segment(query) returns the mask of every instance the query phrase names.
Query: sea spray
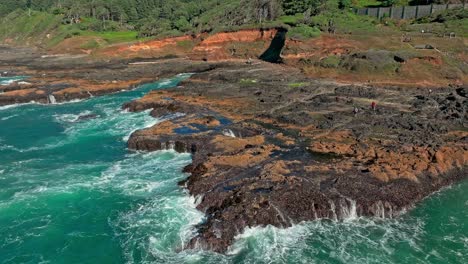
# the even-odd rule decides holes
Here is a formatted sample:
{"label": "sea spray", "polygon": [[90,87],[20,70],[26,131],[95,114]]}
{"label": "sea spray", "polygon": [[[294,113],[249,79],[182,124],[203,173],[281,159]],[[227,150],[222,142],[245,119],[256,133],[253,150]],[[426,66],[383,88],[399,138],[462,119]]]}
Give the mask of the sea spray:
{"label": "sea spray", "polygon": [[336,206],[334,201],[333,200],[329,200],[330,210],[330,214],[329,218],[334,220],[337,221],[338,219],[338,217],[336,211]]}
{"label": "sea spray", "polygon": [[349,198],[343,198],[345,199],[340,199],[340,203],[341,219],[345,220],[346,221],[351,221],[357,219],[358,216],[357,211],[357,206],[356,201]]}
{"label": "sea spray", "polygon": [[173,141],[167,141],[168,142],[165,142],[164,150],[165,149],[166,150],[174,150],[175,148],[175,142]]}
{"label": "sea spray", "polygon": [[48,98],[49,104],[57,104],[57,103],[56,99],[54,95],[50,94],[49,96],[48,94]]}

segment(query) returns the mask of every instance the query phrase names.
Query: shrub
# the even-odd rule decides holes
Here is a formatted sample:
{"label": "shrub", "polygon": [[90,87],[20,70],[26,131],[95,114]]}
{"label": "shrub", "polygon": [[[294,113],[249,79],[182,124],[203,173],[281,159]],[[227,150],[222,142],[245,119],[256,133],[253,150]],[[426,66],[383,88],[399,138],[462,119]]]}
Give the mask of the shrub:
{"label": "shrub", "polygon": [[335,27],[335,28],[338,33],[351,33],[355,32],[360,33],[371,33],[376,31],[376,24],[378,24],[377,19],[367,16],[359,16],[350,12],[346,11],[338,11],[334,12],[324,12],[316,16],[312,17],[310,25],[317,27],[322,31],[327,31],[331,21]]}
{"label": "shrub", "polygon": [[305,25],[302,24],[298,26],[291,28],[288,33],[290,37],[299,39],[314,38],[320,36],[320,31],[318,28]]}

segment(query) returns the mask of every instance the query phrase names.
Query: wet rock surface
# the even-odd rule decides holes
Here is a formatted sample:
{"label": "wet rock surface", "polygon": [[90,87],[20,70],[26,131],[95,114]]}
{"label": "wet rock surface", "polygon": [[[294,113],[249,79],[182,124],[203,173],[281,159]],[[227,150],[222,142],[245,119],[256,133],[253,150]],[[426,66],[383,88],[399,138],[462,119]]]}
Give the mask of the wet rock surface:
{"label": "wet rock surface", "polygon": [[[197,208],[206,214],[206,221],[197,225],[198,233],[190,242],[188,247],[225,252],[245,227],[273,225],[279,227],[288,227],[296,223],[322,218],[337,220],[359,216],[396,217],[422,199],[443,187],[466,178],[468,159],[467,87],[454,87],[429,90],[340,85],[336,83],[306,79],[296,69],[265,63],[256,63],[252,65],[238,64],[220,65],[212,70],[196,74],[173,89],[151,92],[141,99],[123,105],[132,112],[152,109],[151,115],[165,120],[153,127],[132,133],[128,143],[130,149],[148,151],[172,148],[180,152],[193,153],[193,162],[183,170],[190,176],[180,184],[199,200]],[[371,109],[372,102],[376,103],[376,109]]]}

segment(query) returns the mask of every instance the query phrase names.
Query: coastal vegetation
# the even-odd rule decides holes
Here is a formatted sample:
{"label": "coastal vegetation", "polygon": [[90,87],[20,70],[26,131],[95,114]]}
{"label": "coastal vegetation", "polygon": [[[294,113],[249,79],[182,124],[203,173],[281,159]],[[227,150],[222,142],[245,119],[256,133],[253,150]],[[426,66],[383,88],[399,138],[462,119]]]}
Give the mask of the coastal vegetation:
{"label": "coastal vegetation", "polygon": [[[98,0],[7,0],[0,2],[0,39],[8,39],[14,42],[26,42],[39,43],[47,47],[53,46],[65,39],[77,36],[94,36],[103,40],[99,46],[119,42],[127,42],[150,37],[158,38],[183,35],[238,30],[244,28],[257,28],[288,27],[295,38],[313,38],[332,28],[342,32],[364,31],[369,32],[378,30],[377,25],[383,22],[372,18],[354,15],[353,8],[368,6],[378,6],[418,4],[418,1],[336,0],[329,1],[319,0],[231,0],[227,1],[213,0],[181,0],[173,1],[151,0],[112,0],[108,1]],[[467,16],[457,17],[457,23],[452,22],[454,17],[448,15],[419,21],[422,22],[437,22],[449,27],[458,28],[460,33],[466,32]],[[429,3],[441,1],[423,1]]]}
{"label": "coastal vegetation", "polygon": [[[423,79],[440,84],[466,82],[468,70],[463,53],[466,49],[463,39],[468,36],[468,9],[455,9],[435,13],[430,16],[407,20],[394,20],[387,17],[378,18],[356,14],[355,8],[437,3],[446,2],[442,1],[313,0],[231,0],[227,1],[213,0],[180,0],[176,1],[146,0],[113,0],[109,1],[91,0],[72,1],[68,0],[33,0],[12,1],[8,0],[0,2],[0,43],[41,47],[54,53],[83,53],[108,56],[119,53],[112,46],[127,43],[138,45],[136,57],[173,57],[188,56],[203,60],[235,58],[244,59],[259,57],[266,49],[271,39],[261,37],[264,31],[281,28],[287,30],[287,39],[292,40],[282,51],[284,62],[300,68],[307,74],[316,77],[360,81],[390,81],[413,83]],[[243,30],[249,31],[249,42],[239,41],[243,33],[219,36],[225,44],[214,52],[210,47],[210,38],[224,32],[237,32]],[[393,55],[413,54],[409,57],[395,62]],[[431,47],[432,51],[419,47]],[[446,1],[452,3],[462,3],[459,1]],[[204,49],[210,54],[202,54]]]}

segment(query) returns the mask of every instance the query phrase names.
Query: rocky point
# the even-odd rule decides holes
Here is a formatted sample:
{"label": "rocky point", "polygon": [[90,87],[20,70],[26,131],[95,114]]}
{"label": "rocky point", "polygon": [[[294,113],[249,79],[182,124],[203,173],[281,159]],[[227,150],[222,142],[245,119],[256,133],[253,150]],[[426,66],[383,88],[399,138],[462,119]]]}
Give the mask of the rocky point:
{"label": "rocky point", "polygon": [[279,227],[289,227],[296,223],[322,218],[337,220],[361,216],[396,217],[436,190],[467,177],[468,151],[467,112],[468,104],[467,87],[440,88],[432,92],[422,89],[401,89],[394,87],[373,87],[361,85],[348,85],[304,78],[296,69],[280,65],[257,62],[250,64],[226,63],[211,70],[196,74],[176,88],[151,92],[140,99],[126,104],[122,107],[133,111],[152,109],[151,115],[165,120],[153,127],[137,131],[131,135],[128,145],[131,150],[152,151],[172,148],[179,152],[193,153],[193,162],[183,170],[190,176],[179,184],[198,200],[197,208],[206,214],[206,221],[197,225],[198,233],[187,246],[225,252],[241,232],[247,227],[272,225]]}

